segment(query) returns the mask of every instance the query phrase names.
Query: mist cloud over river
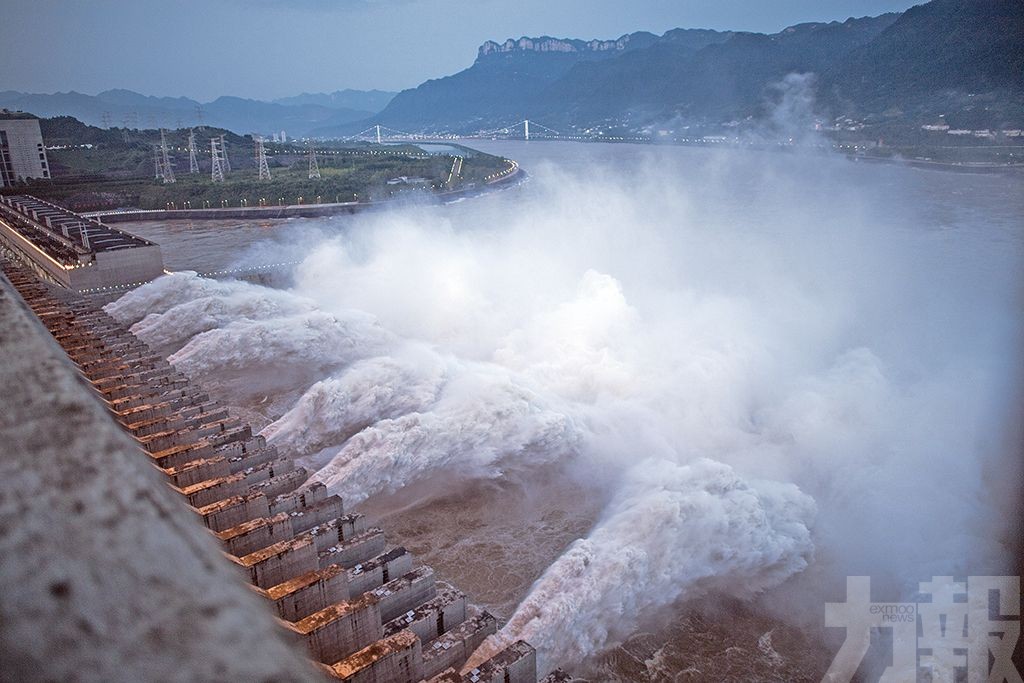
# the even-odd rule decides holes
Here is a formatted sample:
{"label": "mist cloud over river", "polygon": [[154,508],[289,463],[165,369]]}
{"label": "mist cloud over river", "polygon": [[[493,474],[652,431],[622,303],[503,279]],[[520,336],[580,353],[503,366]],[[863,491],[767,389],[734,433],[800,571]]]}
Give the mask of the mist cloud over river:
{"label": "mist cloud over river", "polygon": [[142,287],[107,307],[184,371],[237,391],[241,402],[271,398],[265,436],[353,506],[364,502],[386,508],[390,496],[413,484],[416,497],[457,496],[476,480],[510,480],[528,489],[535,477],[561,477],[598,509],[587,534],[556,551],[497,639],[526,638],[539,648],[540,668],[576,664],[627,637],[651,613],[696,595],[776,595],[780,613],[802,623],[816,620],[847,574],[870,574],[894,598],[933,576],[1009,572],[1021,465],[1014,430],[1019,425],[1024,193],[1020,178],[960,176],[884,166],[864,167],[833,157],[604,145],[529,144],[504,152],[524,163],[532,178],[521,188],[451,206],[406,206],[340,221],[304,221],[252,248],[249,258],[272,252],[300,262],[285,290],[179,272]]}

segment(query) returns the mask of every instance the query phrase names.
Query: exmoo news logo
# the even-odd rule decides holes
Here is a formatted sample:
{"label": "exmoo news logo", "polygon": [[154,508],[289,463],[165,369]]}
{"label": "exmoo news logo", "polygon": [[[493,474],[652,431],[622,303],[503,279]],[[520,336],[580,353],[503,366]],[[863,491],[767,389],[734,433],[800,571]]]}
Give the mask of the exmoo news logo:
{"label": "exmoo news logo", "polygon": [[847,577],[846,602],[825,604],[825,624],[829,627],[845,627],[846,637],[823,680],[837,683],[851,681],[869,648],[872,629],[892,629],[892,663],[885,668],[879,680],[883,683],[918,681],[967,681],[971,683],[1021,683],[1022,679],[1011,659],[1020,635],[1020,578],[1016,576],[970,576],[965,582],[942,576],[919,584],[920,602],[891,603],[871,602],[869,576]]}

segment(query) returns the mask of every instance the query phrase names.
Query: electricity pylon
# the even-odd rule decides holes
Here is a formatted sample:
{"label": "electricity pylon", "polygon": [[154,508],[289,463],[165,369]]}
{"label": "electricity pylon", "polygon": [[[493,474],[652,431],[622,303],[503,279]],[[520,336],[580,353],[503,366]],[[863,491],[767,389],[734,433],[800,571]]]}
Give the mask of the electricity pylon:
{"label": "electricity pylon", "polygon": [[224,162],[223,152],[219,147],[218,142],[218,138],[214,137],[210,139],[211,147],[211,153],[212,161],[211,178],[213,182],[224,182],[223,162]]}
{"label": "electricity pylon", "polygon": [[259,172],[259,180],[270,180],[271,177],[268,165],[262,136],[254,135],[256,150],[256,159]]}
{"label": "electricity pylon", "polygon": [[199,172],[199,167],[196,154],[196,145],[194,128],[190,130],[188,141],[188,146],[190,170],[189,172],[193,174]]}
{"label": "electricity pylon", "polygon": [[320,179],[321,177],[315,152],[312,142],[310,142],[309,149],[309,168],[308,179]]}
{"label": "electricity pylon", "polygon": [[160,160],[158,176],[161,177],[164,183],[173,183],[176,181],[170,159],[165,136],[165,131],[161,128],[160,132],[161,136],[160,151]]}
{"label": "electricity pylon", "polygon": [[221,134],[220,139],[220,148],[222,156],[223,168],[223,173],[228,173],[231,171],[231,167],[229,159],[226,151],[225,136]]}

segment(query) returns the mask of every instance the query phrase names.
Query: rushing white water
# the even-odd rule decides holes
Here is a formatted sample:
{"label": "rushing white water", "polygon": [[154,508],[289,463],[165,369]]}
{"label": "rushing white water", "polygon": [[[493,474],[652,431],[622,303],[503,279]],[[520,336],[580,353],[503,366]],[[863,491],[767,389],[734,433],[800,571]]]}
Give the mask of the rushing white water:
{"label": "rushing white water", "polygon": [[185,371],[198,375],[226,372],[277,375],[287,383],[289,373],[297,370],[322,372],[386,350],[394,343],[393,337],[381,328],[371,316],[356,310],[331,313],[319,309],[314,302],[291,293],[238,281],[212,281],[188,271],[165,276],[149,286],[135,290],[107,307],[111,314],[132,325],[131,331],[153,347],[172,350],[169,360]]}
{"label": "rushing white water", "polygon": [[224,282],[200,277],[190,272],[174,273],[162,280],[162,288],[145,288],[134,290],[109,306],[110,313],[123,320],[134,323],[133,332],[152,346],[179,348],[195,336],[241,319],[264,320],[283,316],[310,313],[316,309],[312,301],[304,301],[286,293],[237,282]]}
{"label": "rushing white water", "polygon": [[968,178],[972,206],[986,206],[985,191],[1000,198],[1003,214],[972,212],[948,196],[948,177],[882,167],[867,170],[832,158],[595,147],[578,166],[531,164],[532,182],[522,191],[448,207],[414,207],[358,217],[342,232],[288,248],[306,254],[287,291],[178,273],[140,288],[109,308],[185,371],[206,377],[243,376],[298,396],[264,432],[280,449],[316,470],[312,476],[353,503],[420,484],[419,496],[456,494],[467,479],[513,477],[528,489],[531,476],[554,466],[585,495],[609,500],[594,528],[551,563],[491,646],[522,637],[534,642],[544,663],[573,664],[621,640],[650,612],[692,595],[719,592],[745,598],[771,588],[788,598],[779,610],[819,615],[834,579],[855,573],[872,574],[900,591],[936,574],[999,573],[1008,563],[1006,493],[1019,483],[1019,465],[1005,444],[1016,376],[1007,370],[1019,346],[1021,240],[1012,227],[1019,181]]}
{"label": "rushing white water", "polygon": [[641,461],[626,472],[620,489],[590,536],[575,542],[542,576],[498,636],[492,636],[463,667],[469,670],[519,638],[537,645],[540,657],[538,667],[543,671],[559,663],[571,664],[629,635],[637,627],[640,618],[688,593],[718,590],[747,597],[777,584],[806,567],[813,550],[809,528],[814,516],[814,502],[791,485],[760,483],[755,489],[726,465],[702,459],[687,465],[653,459]]}
{"label": "rushing white water", "polygon": [[264,434],[276,445],[289,452],[307,454],[344,442],[353,435],[383,419],[390,419],[427,409],[437,398],[448,374],[448,369],[439,356],[428,349],[410,345],[405,354],[369,358],[355,363],[340,375],[330,377],[313,384],[288,413],[264,430]]}

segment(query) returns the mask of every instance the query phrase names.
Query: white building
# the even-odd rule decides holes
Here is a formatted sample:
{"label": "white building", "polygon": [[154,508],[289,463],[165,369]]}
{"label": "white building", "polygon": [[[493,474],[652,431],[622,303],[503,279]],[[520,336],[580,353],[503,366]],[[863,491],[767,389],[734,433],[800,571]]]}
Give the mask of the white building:
{"label": "white building", "polygon": [[0,188],[14,185],[16,181],[31,178],[50,178],[50,173],[38,119],[28,114],[0,110]]}

